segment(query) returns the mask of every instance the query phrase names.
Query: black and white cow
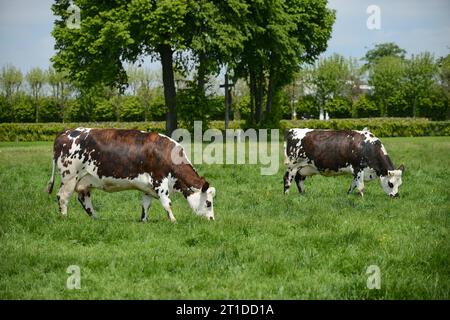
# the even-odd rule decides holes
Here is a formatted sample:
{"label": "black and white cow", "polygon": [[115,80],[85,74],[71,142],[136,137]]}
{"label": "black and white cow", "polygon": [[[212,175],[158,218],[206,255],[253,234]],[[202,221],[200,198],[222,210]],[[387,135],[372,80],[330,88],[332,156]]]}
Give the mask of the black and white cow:
{"label": "black and white cow", "polygon": [[63,216],[67,216],[67,207],[70,197],[74,191],[78,193],[78,199],[88,214],[95,217],[95,213],[91,200],[91,189],[99,189],[110,192],[133,189],[143,192],[141,221],[146,221],[152,198],[159,199],[170,220],[175,221],[169,196],[176,191],[182,193],[195,213],[204,216],[210,220],[214,220],[213,199],[215,191],[204,178],[199,176],[187,158],[181,145],[169,137],[154,132],[150,133],[133,130],[103,129],[78,128],[60,133],[56,138],[54,143],[53,166],[52,175],[46,190],[51,194],[54,182],[56,167],[61,173],[61,187],[57,195],[60,211]]}
{"label": "black and white cow", "polygon": [[307,176],[318,174],[329,176],[343,174],[351,174],[354,178],[347,193],[351,193],[356,187],[362,196],[364,191],[364,181],[369,181],[379,177],[383,189],[388,195],[395,197],[399,195],[399,188],[402,183],[403,165],[396,169],[380,140],[369,131],[365,129],[362,131],[342,130],[289,129],[286,134],[285,141],[285,164],[287,168],[284,178],[284,192],[288,192],[294,178],[300,193],[304,193],[304,182]]}

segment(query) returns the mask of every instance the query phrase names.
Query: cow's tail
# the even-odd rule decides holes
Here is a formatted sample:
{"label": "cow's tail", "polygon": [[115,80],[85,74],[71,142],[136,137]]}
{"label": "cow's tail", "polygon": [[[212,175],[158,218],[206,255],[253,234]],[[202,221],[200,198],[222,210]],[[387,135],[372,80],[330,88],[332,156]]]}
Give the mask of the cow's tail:
{"label": "cow's tail", "polygon": [[55,178],[56,166],[56,158],[53,158],[52,165],[52,174],[50,179],[47,185],[47,191],[50,195],[52,192]]}

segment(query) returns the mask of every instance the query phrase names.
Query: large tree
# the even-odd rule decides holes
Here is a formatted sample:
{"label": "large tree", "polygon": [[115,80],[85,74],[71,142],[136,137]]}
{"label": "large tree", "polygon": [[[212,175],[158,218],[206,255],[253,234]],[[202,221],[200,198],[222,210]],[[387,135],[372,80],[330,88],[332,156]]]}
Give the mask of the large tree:
{"label": "large tree", "polygon": [[0,75],[0,84],[1,88],[5,95],[7,99],[10,99],[13,95],[19,91],[22,84],[23,78],[22,72],[18,69],[12,65],[9,64],[2,67]]}
{"label": "large tree", "polygon": [[[170,135],[177,125],[176,91],[174,71],[183,63],[181,52],[188,50],[201,62],[216,52],[223,58],[229,51],[228,46],[236,47],[239,40],[239,33],[234,25],[238,25],[238,20],[232,17],[240,13],[241,3],[236,0],[224,2],[211,1],[167,0],[125,0],[99,1],[77,0],[73,1],[81,10],[80,28],[69,29],[65,24],[71,13],[67,11],[70,2],[66,0],[56,0],[52,8],[54,13],[58,18],[55,22],[53,34],[56,40],[57,54],[52,58],[56,69],[68,71],[69,77],[88,87],[95,83],[124,88],[127,83],[127,76],[122,64],[140,62],[146,55],[161,61],[165,102],[167,110],[166,125],[166,133]],[[199,74],[208,74],[210,67],[203,71],[199,67]],[[213,56],[214,62],[219,59]]]}
{"label": "large tree", "polygon": [[385,43],[376,44],[374,48],[367,51],[363,59],[367,62],[364,66],[365,69],[371,69],[381,58],[386,57],[396,57],[401,59],[405,58],[406,51],[398,46],[395,42],[389,42]]}
{"label": "large tree", "polygon": [[56,41],[55,47],[57,52],[53,58],[54,66],[59,70],[66,70],[71,78],[87,88],[97,83],[124,88],[127,83],[127,76],[124,67],[124,62],[133,63],[140,61],[147,55],[161,61],[164,86],[165,103],[167,108],[166,127],[166,133],[170,135],[177,126],[176,103],[176,95],[174,77],[174,52],[186,48],[183,37],[185,25],[185,19],[188,8],[188,0],[138,0],[128,1],[124,0],[100,1],[77,0],[73,1],[81,10],[80,28],[67,28],[66,21],[71,14],[67,10],[70,4],[69,0],[56,0],[52,8],[54,13],[58,18],[55,22],[53,33]]}
{"label": "large tree", "polygon": [[403,81],[405,70],[405,61],[398,57],[386,56],[387,57],[380,58],[370,71],[369,78],[369,84],[374,87],[373,95],[381,108],[381,116],[388,116],[387,103],[388,99],[397,93],[402,90]]}
{"label": "large tree", "polygon": [[417,117],[417,106],[419,99],[428,96],[437,80],[438,71],[438,67],[433,56],[429,52],[425,52],[418,55],[414,55],[407,61],[404,76],[405,94],[407,99],[413,110],[413,117]]}
{"label": "large tree", "polygon": [[335,54],[333,56],[321,59],[318,61],[312,71],[312,77],[311,81],[314,87],[316,98],[322,112],[324,111],[324,107],[328,101],[334,98],[346,95],[348,95],[352,87],[350,68],[349,62],[342,55]]}
{"label": "large tree", "polygon": [[277,91],[290,82],[303,63],[311,63],[327,48],[327,42],[330,37],[335,17],[334,11],[327,9],[327,0],[257,0],[248,2],[249,6],[249,13],[243,23],[249,34],[248,38],[244,43],[244,49],[236,65],[236,73],[240,76],[248,79],[251,97],[251,106],[254,123],[260,123],[263,117],[264,103],[265,102],[266,117],[271,117],[273,98]]}
{"label": "large tree", "polygon": [[43,87],[47,81],[47,77],[46,72],[41,69],[37,67],[30,70],[26,75],[26,79],[30,88],[32,96],[34,100],[35,110],[35,121],[38,122],[40,121],[40,108],[39,99],[42,93]]}

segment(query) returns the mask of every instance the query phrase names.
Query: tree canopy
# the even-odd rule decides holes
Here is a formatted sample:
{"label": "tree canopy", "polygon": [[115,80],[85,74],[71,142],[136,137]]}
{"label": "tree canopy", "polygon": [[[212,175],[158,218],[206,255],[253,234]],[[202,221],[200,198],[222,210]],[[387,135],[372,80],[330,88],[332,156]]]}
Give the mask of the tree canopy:
{"label": "tree canopy", "polygon": [[256,123],[261,120],[262,104],[266,93],[267,112],[270,113],[273,93],[284,84],[288,83],[301,63],[313,61],[326,48],[334,20],[334,12],[326,7],[327,0],[290,0],[222,1],[202,0],[198,1],[178,0],[120,0],[96,2],[81,0],[73,1],[81,10],[80,28],[67,28],[66,21],[71,13],[67,11],[70,4],[69,0],[56,0],[52,10],[57,17],[53,32],[56,42],[56,54],[53,58],[55,69],[66,71],[71,79],[87,87],[100,84],[124,88],[128,82],[124,64],[142,61],[143,57],[148,56],[161,60],[167,118],[166,130],[169,135],[177,126],[176,91],[173,71],[184,64],[182,52],[189,52],[196,65],[198,86],[202,92],[205,76],[218,71],[223,64],[235,70],[235,76],[249,79],[256,107],[255,114]]}
{"label": "tree canopy", "polygon": [[399,47],[396,43],[392,42],[382,43],[376,44],[374,48],[367,51],[364,58],[362,59],[366,61],[365,68],[369,69],[375,65],[381,58],[386,57],[396,57],[401,59],[405,59],[406,50]]}

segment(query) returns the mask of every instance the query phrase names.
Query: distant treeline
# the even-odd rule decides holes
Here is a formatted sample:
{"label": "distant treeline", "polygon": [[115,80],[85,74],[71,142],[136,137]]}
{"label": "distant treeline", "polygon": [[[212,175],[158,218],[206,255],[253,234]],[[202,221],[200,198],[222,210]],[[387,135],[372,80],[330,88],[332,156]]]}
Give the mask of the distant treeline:
{"label": "distant treeline", "polygon": [[[330,118],[397,117],[423,117],[435,120],[450,119],[449,104],[450,55],[437,59],[427,52],[405,59],[405,51],[393,43],[378,45],[367,53],[362,64],[358,60],[337,55],[320,59],[314,65],[305,65],[292,81],[274,95],[272,115],[266,122],[276,126],[280,119],[319,118],[319,113],[328,113]],[[87,89],[69,81],[65,75],[50,68],[46,71],[36,67],[25,74],[13,65],[5,65],[0,71],[0,122],[78,122],[101,121],[165,121],[166,110],[161,73],[157,71],[131,66],[127,69],[128,87],[124,92],[104,86],[96,86]],[[224,120],[225,106],[223,90],[219,89],[219,79],[211,77],[205,86],[207,95],[199,95],[192,83],[191,76],[178,73],[175,80],[177,87],[177,105],[179,121],[188,128],[194,120]],[[237,79],[231,91],[231,120],[246,120],[250,126],[253,113],[251,95],[245,79]]]}

